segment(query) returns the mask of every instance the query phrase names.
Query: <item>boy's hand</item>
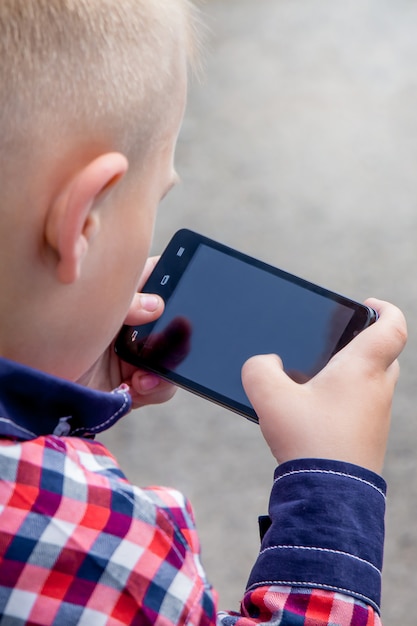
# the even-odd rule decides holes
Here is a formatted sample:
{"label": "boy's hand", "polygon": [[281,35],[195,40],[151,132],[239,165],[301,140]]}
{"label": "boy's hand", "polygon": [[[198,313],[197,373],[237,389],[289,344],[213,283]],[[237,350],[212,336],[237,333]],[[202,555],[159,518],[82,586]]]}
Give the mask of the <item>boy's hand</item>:
{"label": "boy's hand", "polygon": [[[162,403],[168,400],[174,395],[176,388],[171,384],[162,380],[158,376],[140,369],[121,360],[114,351],[114,344],[113,342],[96,364],[77,382],[89,387],[105,391],[109,391],[123,384],[127,384],[132,398],[132,408],[138,408],[145,405]],[[141,325],[154,321],[160,317],[164,309],[164,302],[158,295],[136,293],[124,323],[132,325]],[[152,257],[147,261],[140,284],[144,284],[156,264],[158,257]]]}
{"label": "boy's hand", "polygon": [[257,356],[248,360],[243,367],[242,379],[245,390],[258,416],[263,434],[276,460],[280,463],[298,458],[325,458],[348,462],[365,467],[379,473],[382,469],[389,429],[393,393],[399,374],[398,357],[405,345],[407,336],[406,322],[400,310],[391,304],[372,299],[366,303],[377,310],[380,316],[378,321],[363,332],[332,358],[325,368],[305,384],[297,384],[284,373],[280,359],[274,355]]}

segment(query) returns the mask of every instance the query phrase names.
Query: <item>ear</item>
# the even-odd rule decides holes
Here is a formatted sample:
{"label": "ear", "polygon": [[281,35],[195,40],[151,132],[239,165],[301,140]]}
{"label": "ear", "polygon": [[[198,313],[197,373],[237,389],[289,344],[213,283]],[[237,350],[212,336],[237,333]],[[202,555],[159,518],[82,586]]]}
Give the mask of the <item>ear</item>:
{"label": "ear", "polygon": [[117,183],[127,170],[129,161],[120,153],[106,153],[96,158],[85,166],[71,179],[62,192],[54,200],[51,205],[46,218],[45,231],[46,242],[54,251],[57,258],[56,272],[59,281],[66,284],[70,284],[76,281],[80,274],[82,263],[89,249],[91,242],[100,229],[100,223],[99,200],[103,193]]}

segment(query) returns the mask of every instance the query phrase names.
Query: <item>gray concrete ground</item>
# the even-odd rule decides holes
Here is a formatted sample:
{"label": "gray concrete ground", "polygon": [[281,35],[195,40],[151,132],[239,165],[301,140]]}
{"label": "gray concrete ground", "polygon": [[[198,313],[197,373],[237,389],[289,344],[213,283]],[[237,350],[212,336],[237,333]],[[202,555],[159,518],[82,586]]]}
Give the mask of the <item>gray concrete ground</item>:
{"label": "gray concrete ground", "polygon": [[[410,342],[402,358],[402,374],[395,401],[392,430],[385,471],[389,486],[383,613],[385,626],[414,626],[417,547],[417,444],[416,399],[417,285],[415,274],[417,259],[417,4],[411,0],[314,0],[207,0],[203,8],[209,28],[205,80],[191,85],[188,111],[178,146],[177,168],[184,182],[161,206],[153,251],[159,252],[177,228],[191,227],[274,264],[357,299],[373,295],[396,302],[408,316]],[[167,484],[182,489],[193,502],[203,545],[203,562],[220,594],[222,608],[236,608],[258,548],[257,514],[265,512],[274,464],[255,424],[180,390],[171,403],[132,414],[103,438],[117,455],[130,478],[139,484]]]}

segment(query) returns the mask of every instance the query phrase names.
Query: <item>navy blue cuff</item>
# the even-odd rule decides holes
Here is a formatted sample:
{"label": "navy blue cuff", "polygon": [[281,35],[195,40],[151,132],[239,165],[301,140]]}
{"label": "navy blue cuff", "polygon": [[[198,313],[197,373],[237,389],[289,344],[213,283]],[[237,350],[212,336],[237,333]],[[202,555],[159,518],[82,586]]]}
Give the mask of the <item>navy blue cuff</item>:
{"label": "navy blue cuff", "polygon": [[248,590],[262,586],[279,585],[320,588],[350,595],[361,601],[371,605],[379,612],[381,588],[381,574],[383,555],[386,483],[381,477],[368,470],[351,464],[328,460],[300,459],[280,465],[275,473],[275,480],[271,495],[269,511],[270,525],[264,534],[260,554],[250,576]]}

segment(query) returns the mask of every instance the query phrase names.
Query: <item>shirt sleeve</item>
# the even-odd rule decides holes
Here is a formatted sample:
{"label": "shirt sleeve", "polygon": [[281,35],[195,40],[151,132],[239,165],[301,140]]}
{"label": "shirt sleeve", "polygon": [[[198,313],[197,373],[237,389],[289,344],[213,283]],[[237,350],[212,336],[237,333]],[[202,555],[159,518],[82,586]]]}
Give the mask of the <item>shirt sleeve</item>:
{"label": "shirt sleeve", "polygon": [[367,470],[350,464],[323,460],[298,460],[281,465],[276,471],[274,484],[271,495],[268,520],[263,520],[261,551],[250,575],[240,613],[218,613],[218,623],[224,626],[274,623],[289,626],[361,625],[366,626],[377,626],[381,624],[379,613],[384,532],[385,497],[386,485],[382,478]]}

